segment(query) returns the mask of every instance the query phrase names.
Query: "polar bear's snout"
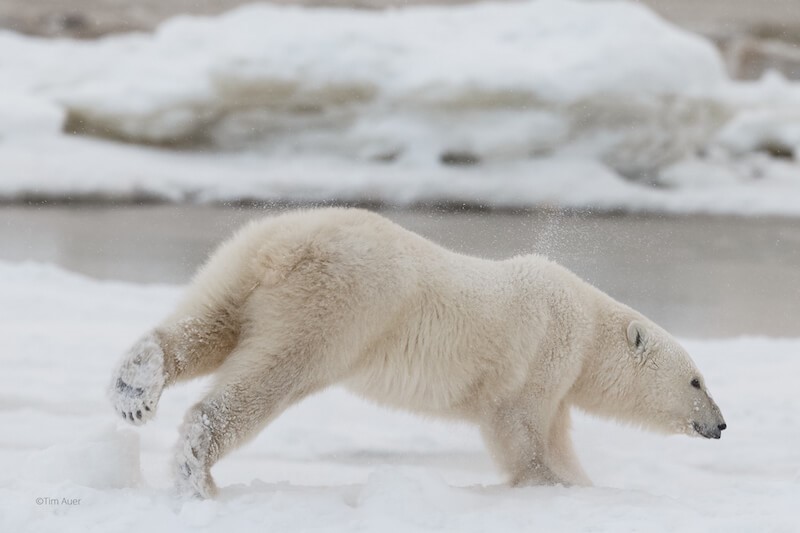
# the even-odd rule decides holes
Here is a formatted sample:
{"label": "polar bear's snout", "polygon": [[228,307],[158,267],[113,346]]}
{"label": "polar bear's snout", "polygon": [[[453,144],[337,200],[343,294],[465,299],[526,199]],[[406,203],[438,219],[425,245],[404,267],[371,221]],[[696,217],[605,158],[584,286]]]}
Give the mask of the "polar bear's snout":
{"label": "polar bear's snout", "polygon": [[708,401],[709,406],[705,411],[707,415],[704,420],[696,421],[692,421],[692,427],[696,433],[706,438],[713,439],[717,439],[721,438],[721,432],[727,428],[726,424],[719,408],[713,400],[712,401],[709,396]]}
{"label": "polar bear's snout", "polygon": [[715,427],[711,427],[707,426],[694,422],[693,425],[694,430],[703,437],[711,439],[717,439],[721,438],[721,433],[727,426],[724,422],[719,424]]}

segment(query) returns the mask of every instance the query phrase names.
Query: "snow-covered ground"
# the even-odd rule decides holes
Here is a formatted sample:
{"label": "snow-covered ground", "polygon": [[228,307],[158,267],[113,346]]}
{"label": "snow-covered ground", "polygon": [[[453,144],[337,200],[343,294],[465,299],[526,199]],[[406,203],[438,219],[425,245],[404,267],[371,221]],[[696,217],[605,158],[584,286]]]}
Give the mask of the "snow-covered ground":
{"label": "snow-covered ground", "polygon": [[800,498],[800,398],[795,385],[800,369],[800,339],[744,338],[687,342],[730,426],[720,441],[658,436],[579,416],[573,433],[583,463],[596,485],[592,488],[545,487],[513,489],[504,487],[474,429],[377,408],[339,390],[329,390],[288,411],[249,445],[225,459],[214,469],[222,492],[216,501],[179,502],[170,494],[169,461],[183,411],[200,395],[205,384],[198,382],[166,391],[156,420],[138,430],[126,428],[103,398],[110,372],[120,353],[143,331],[165,315],[178,296],[180,287],[98,282],[43,265],[0,263],[0,337],[4,338],[0,391],[0,531],[62,532],[67,531],[346,531],[501,531],[796,532],[800,526],[796,505]]}
{"label": "snow-covered ground", "polygon": [[0,31],[0,197],[154,197],[177,201],[218,201],[248,199],[379,201],[397,204],[444,202],[508,206],[550,205],[581,208],[800,215],[800,85],[771,76],[754,83],[731,82],[713,44],[664,21],[636,3],[542,0],[530,2],[400,9],[377,12],[250,5],[213,18],[179,17],[166,22],[153,34],[131,34],[91,41],[43,40]]}

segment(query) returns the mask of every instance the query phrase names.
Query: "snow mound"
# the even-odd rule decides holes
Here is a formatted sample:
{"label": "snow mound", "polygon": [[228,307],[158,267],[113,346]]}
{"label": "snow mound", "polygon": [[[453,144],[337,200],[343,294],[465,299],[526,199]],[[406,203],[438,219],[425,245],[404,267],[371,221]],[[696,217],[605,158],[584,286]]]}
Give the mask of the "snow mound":
{"label": "snow mound", "polygon": [[[721,122],[725,110],[708,96],[726,80],[722,61],[709,42],[673,27],[644,8],[625,2],[595,4],[573,1],[542,0],[509,5],[481,4],[452,8],[435,7],[379,11],[307,9],[265,5],[246,6],[215,18],[180,17],[167,22],[151,37],[105,39],[91,49],[82,43],[45,47],[37,43],[24,52],[53,55],[33,62],[42,68],[76,55],[96,67],[81,77],[59,68],[17,73],[43,89],[38,93],[63,105],[68,113],[66,129],[142,143],[218,146],[224,148],[256,147],[270,153],[320,153],[364,160],[417,160],[455,164],[477,161],[520,159],[566,149],[601,158],[623,173],[636,174],[675,160],[701,145]],[[17,45],[6,54],[20,54]],[[0,66],[6,56],[0,46]]]}
{"label": "snow mound", "polygon": [[28,480],[44,483],[70,483],[92,488],[103,489],[135,487],[139,485],[141,478],[139,456],[139,435],[131,430],[117,430],[112,424],[104,429],[72,442],[55,445],[30,455],[27,462]]}

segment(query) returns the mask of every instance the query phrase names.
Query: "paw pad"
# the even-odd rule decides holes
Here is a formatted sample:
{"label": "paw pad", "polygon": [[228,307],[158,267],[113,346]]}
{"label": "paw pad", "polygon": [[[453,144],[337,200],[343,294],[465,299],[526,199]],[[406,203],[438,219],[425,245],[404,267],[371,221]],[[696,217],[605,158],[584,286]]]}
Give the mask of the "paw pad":
{"label": "paw pad", "polygon": [[116,411],[127,421],[136,425],[143,424],[155,414],[155,410],[164,386],[164,355],[156,336],[152,333],[143,338],[132,347],[119,366],[114,376],[110,390],[111,401]]}

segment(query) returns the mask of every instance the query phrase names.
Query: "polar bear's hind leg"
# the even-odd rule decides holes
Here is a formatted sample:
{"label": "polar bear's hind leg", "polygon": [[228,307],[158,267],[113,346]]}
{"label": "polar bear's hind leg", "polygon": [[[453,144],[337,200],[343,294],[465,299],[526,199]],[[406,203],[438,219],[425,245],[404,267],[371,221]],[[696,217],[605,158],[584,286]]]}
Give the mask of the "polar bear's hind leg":
{"label": "polar bear's hind leg", "polygon": [[235,345],[238,333],[235,322],[225,318],[221,312],[219,316],[191,317],[171,321],[146,334],[126,354],[112,376],[109,394],[114,409],[127,421],[135,425],[141,425],[153,417],[164,388],[178,381],[205,375],[217,369],[230,353]]}
{"label": "polar bear's hind leg", "polygon": [[181,429],[175,456],[174,471],[177,490],[180,496],[206,498],[213,497],[217,490],[209,470],[223,456],[249,440],[288,407],[336,380],[335,376],[320,372],[318,354],[301,349],[264,352],[264,347],[269,345],[269,340],[260,342],[248,339],[240,343],[226,364],[220,368],[216,384],[206,397],[188,411]]}
{"label": "polar bear's hind leg", "polygon": [[111,383],[110,394],[114,408],[125,419],[129,422],[138,425],[147,421],[153,416],[165,384],[164,365],[164,353],[154,331],[138,341],[130,350],[119,366]]}

